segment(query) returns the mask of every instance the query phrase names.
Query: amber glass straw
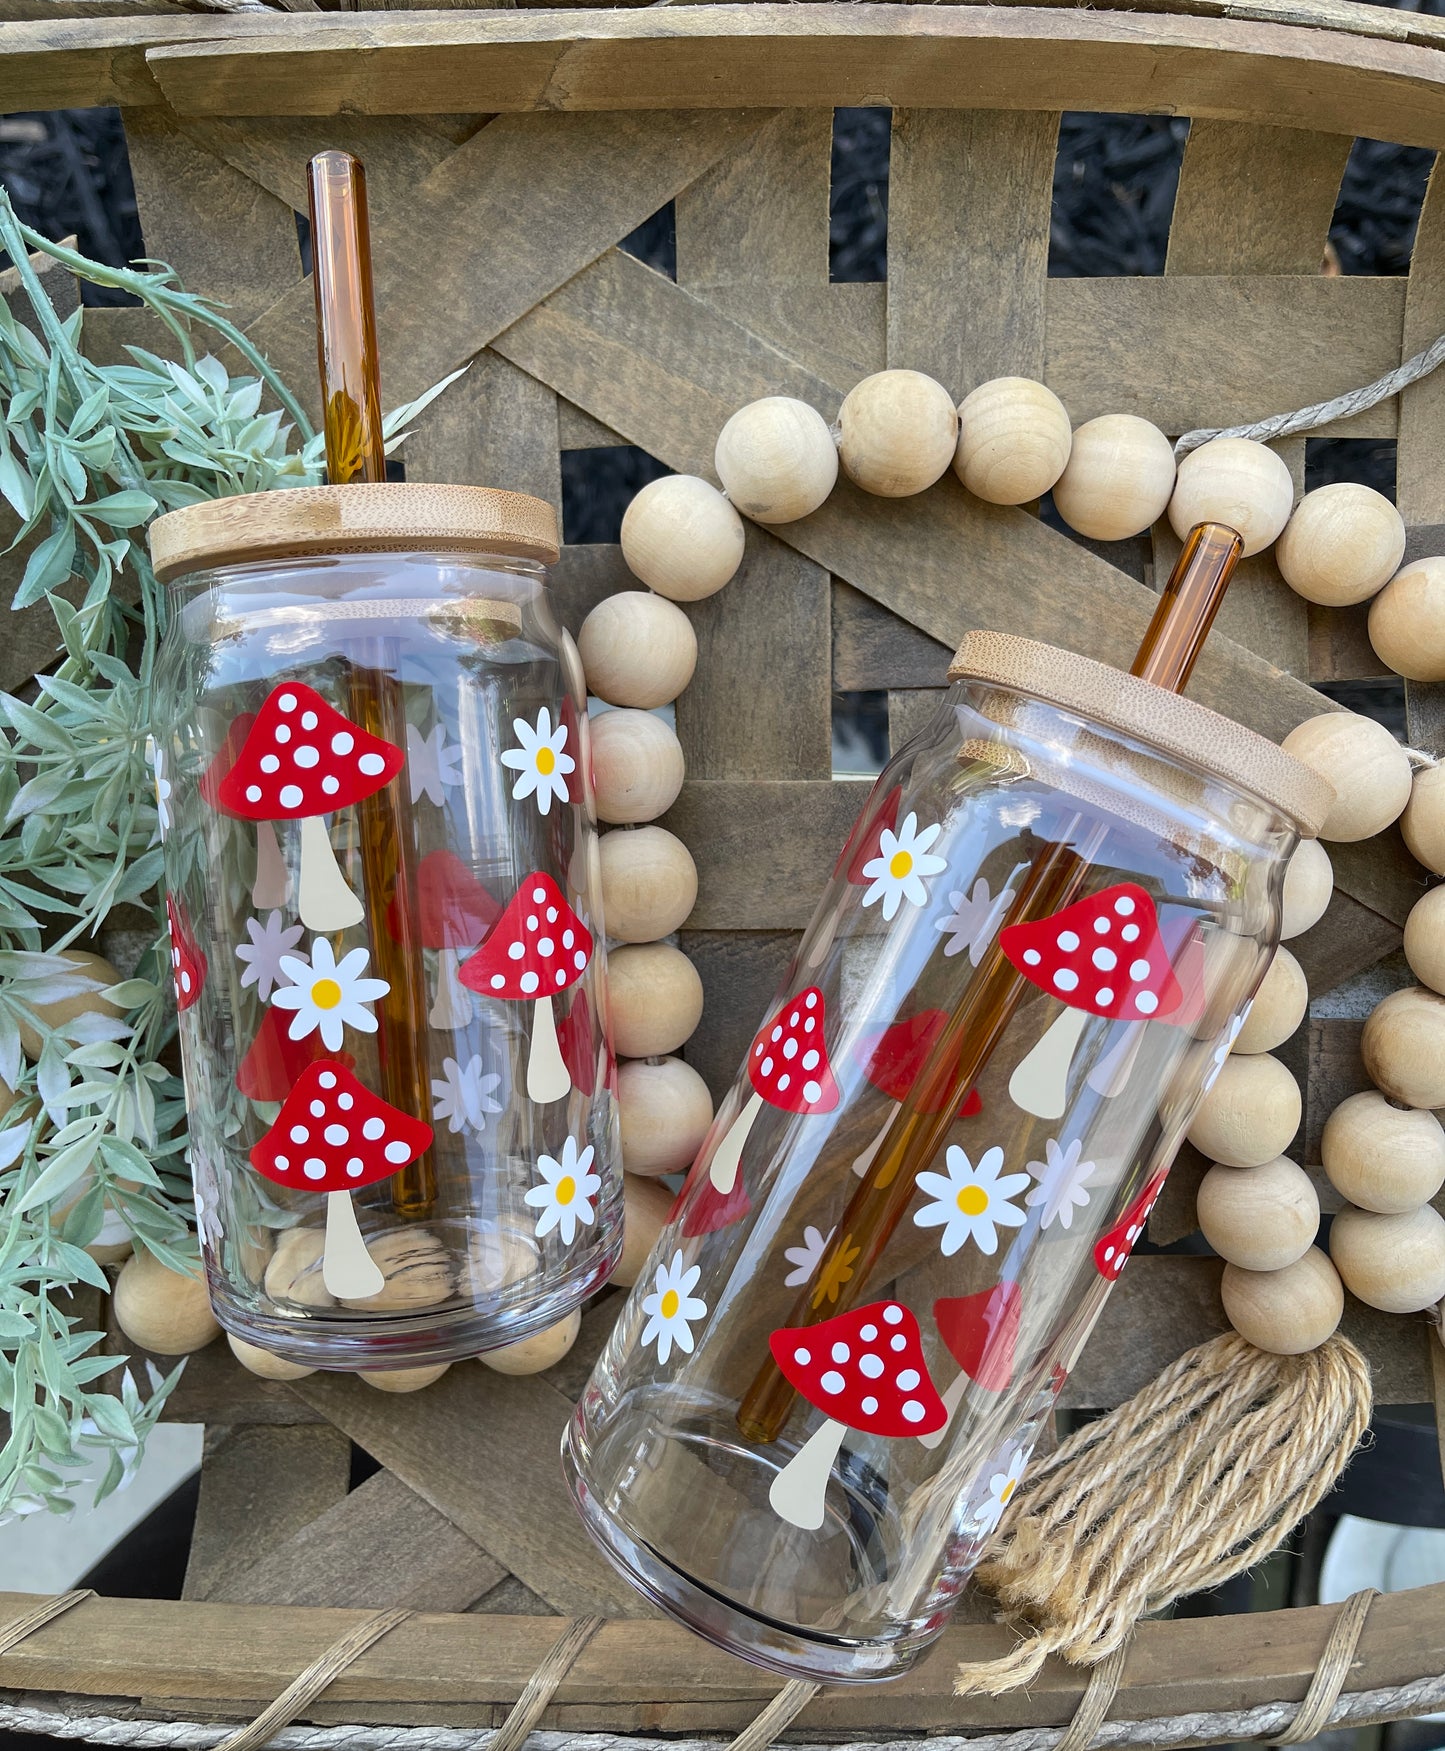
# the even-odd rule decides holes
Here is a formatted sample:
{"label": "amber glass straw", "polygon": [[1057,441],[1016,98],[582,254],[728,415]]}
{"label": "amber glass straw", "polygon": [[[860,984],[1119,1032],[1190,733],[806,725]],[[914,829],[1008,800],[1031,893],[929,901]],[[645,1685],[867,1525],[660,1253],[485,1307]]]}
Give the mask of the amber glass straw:
{"label": "amber glass straw", "polygon": [[[311,158],[308,169],[318,347],[328,476],[334,486],[385,480],[385,464],[365,176],[361,162],[349,153],[328,149]],[[398,777],[356,806],[372,969],[390,985],[378,1008],[378,1056],[384,1099],[404,1111],[427,1120],[430,1115],[429,1091],[421,1045],[427,1025],[425,969],[409,898],[415,891],[409,796],[404,778]],[[386,641],[375,639],[351,650],[349,714],[369,732],[401,747],[407,742],[404,703]],[[432,1210],[436,1192],[434,1165],[429,1151],[390,1179],[393,1207],[403,1216],[424,1216]]]}
{"label": "amber glass straw", "polygon": [[[997,935],[886,1133],[864,1178],[855,1190],[811,1281],[783,1326],[805,1326],[855,1305],[874,1267],[914,1198],[916,1173],[934,1161],[964,1096],[973,1087],[1030,987],[1003,955]],[[1129,672],[1171,691],[1182,690],[1195,664],[1241,552],[1240,536],[1223,526],[1205,523],[1190,532]],[[1107,827],[1094,824],[1079,847],[1069,843],[1085,819],[1076,814],[1058,839],[1042,845],[1000,928],[1046,917],[1078,898],[1107,835]],[[790,1413],[795,1393],[769,1355],[740,1404],[736,1422],[745,1439],[761,1442],[775,1441]],[[838,1285],[836,1301],[816,1296],[813,1283]],[[857,1250],[849,1277],[831,1267]]]}

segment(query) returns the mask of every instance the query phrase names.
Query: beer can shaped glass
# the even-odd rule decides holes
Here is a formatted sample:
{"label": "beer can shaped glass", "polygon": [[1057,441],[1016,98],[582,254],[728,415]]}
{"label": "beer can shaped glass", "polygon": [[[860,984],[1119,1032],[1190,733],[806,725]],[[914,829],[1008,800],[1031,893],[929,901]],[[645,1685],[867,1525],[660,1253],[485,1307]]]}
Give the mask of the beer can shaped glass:
{"label": "beer can shaped glass", "polygon": [[1017,638],[974,633],[961,646],[944,703],[879,777],[657,1245],[597,1365],[564,1443],[564,1463],[582,1516],[604,1549],[652,1600],[722,1645],[777,1672],[837,1681],[886,1678],[904,1669],[937,1633],[1026,1470],[1038,1434],[1145,1222],[1196,1106],[1219,1068],[1277,942],[1284,868],[1300,834],[1318,830],[1330,788],[1268,741],[1192,702],[1077,656]]}
{"label": "beer can shaped glass", "polygon": [[545,566],[558,552],[552,507],[516,493],[398,483],[278,492],[199,505],[158,520],[151,539],[158,575],[171,580],[172,616],[154,687],[154,759],[199,1224],[212,1301],[222,1325],[242,1339],[318,1367],[384,1369],[460,1357],[516,1341],[559,1320],[608,1275],[621,1244],[621,1178],[581,666],[547,599]]}

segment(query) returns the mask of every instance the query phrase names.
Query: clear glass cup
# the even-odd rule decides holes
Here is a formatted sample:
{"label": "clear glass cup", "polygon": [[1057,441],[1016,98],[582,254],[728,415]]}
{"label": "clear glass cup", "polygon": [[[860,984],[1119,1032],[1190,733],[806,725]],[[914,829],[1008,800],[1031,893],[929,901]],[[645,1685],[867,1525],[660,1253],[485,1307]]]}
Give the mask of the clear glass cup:
{"label": "clear glass cup", "polygon": [[[400,486],[315,490],[384,495],[395,538],[356,551],[246,552],[248,504],[275,521],[271,503],[224,501],[239,534],[212,563],[173,576],[173,616],[154,687],[154,739],[164,832],[164,858],[200,1231],[213,1306],[228,1331],[299,1362],[328,1368],[394,1368],[476,1354],[555,1324],[608,1276],[621,1246],[621,1172],[592,801],[580,669],[547,599],[544,539],[498,541],[493,515],[467,540],[473,510],[515,496]],[[408,541],[409,494],[441,492],[462,512]]]}
{"label": "clear glass cup", "polygon": [[[838,1682],[895,1676],[936,1636],[1023,1473],[1038,1433],[1144,1223],[1197,1104],[1221,1063],[1277,942],[1282,876],[1302,824],[1277,800],[1311,784],[1272,744],[1145,683],[1020,640],[997,640],[1038,691],[965,672],[927,726],[879,777],[785,978],[591,1379],[564,1443],[564,1464],[582,1516],[599,1543],[650,1599],[728,1649],[780,1673]],[[1216,744],[1258,770],[1275,801],[1227,777]],[[1166,720],[1158,738],[1118,726]]]}

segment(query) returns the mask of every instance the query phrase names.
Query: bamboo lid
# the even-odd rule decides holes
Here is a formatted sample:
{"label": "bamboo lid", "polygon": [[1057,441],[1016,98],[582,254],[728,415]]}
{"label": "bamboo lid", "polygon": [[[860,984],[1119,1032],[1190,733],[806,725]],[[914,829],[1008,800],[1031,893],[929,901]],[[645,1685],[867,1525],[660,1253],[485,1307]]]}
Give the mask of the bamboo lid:
{"label": "bamboo lid", "polygon": [[154,571],[162,581],[216,566],[279,558],[363,551],[478,551],[548,563],[558,559],[557,517],[551,505],[532,496],[494,489],[462,485],[387,482],[301,488],[210,500],[167,513],[153,523],[148,535]]}
{"label": "bamboo lid", "polygon": [[1258,797],[1289,817],[1306,837],[1316,836],[1335,798],[1329,783],[1267,738],[1198,703],[1078,654],[1020,637],[988,631],[967,633],[949,668],[950,680],[975,679],[1008,687],[1114,729]]}

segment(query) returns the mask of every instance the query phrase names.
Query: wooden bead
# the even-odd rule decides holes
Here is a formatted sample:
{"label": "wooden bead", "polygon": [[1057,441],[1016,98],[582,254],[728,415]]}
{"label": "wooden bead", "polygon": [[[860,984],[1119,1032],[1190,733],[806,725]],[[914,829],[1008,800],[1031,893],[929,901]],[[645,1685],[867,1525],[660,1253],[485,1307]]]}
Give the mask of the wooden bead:
{"label": "wooden bead", "polygon": [[714,1108],[708,1087],[697,1071],[679,1058],[669,1057],[653,1064],[641,1060],[624,1063],[619,1069],[618,1094],[623,1165],[628,1173],[651,1176],[680,1171],[690,1166],[712,1123]]}
{"label": "wooden bead", "polygon": [[275,1381],[289,1381],[302,1378],[317,1372],[314,1367],[293,1362],[260,1347],[244,1341],[231,1333],[227,1333],[228,1344],[237,1361],[249,1372],[263,1379]]}
{"label": "wooden bead", "polygon": [[541,1262],[535,1241],[528,1236],[488,1223],[475,1226],[468,1237],[467,1255],[462,1267],[461,1284],[463,1292],[482,1298],[495,1296],[538,1270]]}
{"label": "wooden bead", "polygon": [[1328,852],[1318,840],[1301,840],[1286,867],[1282,896],[1281,939],[1288,940],[1301,935],[1319,921],[1327,909],[1333,893],[1333,871]]}
{"label": "wooden bead", "polygon": [[1371,605],[1368,620],[1369,638],[1376,653],[1389,668],[1408,679],[1424,682],[1445,681],[1445,556],[1429,556],[1410,562],[1392,578]]}
{"label": "wooden bead", "polygon": [[299,1227],[283,1231],[277,1239],[275,1249],[265,1269],[263,1284],[265,1293],[270,1300],[280,1305],[322,1309],[335,1307],[336,1301],[325,1288],[322,1273],[322,1260],[324,1249],[324,1231],[318,1228]]}
{"label": "wooden bead", "polygon": [[826,500],[837,479],[838,455],[830,429],[821,414],[804,402],[789,397],[766,397],[745,406],[728,419],[717,439],[714,463],[727,495],[737,510],[761,524],[782,524],[807,516]]}
{"label": "wooden bead", "polygon": [[1445,1296],[1445,1220],[1429,1204],[1409,1212],[1383,1215],[1349,1206],[1334,1217],[1330,1235],[1331,1256],[1347,1289],[1358,1299],[1382,1311],[1399,1314],[1414,1313],[1433,1306]]}
{"label": "wooden bead", "polygon": [[1187,1135],[1190,1142],[1212,1161],[1236,1168],[1260,1166],[1285,1153],[1298,1129],[1302,1110],[1300,1089],[1290,1071],[1277,1058],[1262,1054],[1227,1058],[1214,1083],[1197,1110]]}
{"label": "wooden bead", "polygon": [[959,405],[959,434],[953,462],[954,471],[967,490],[987,502],[1014,506],[1030,503],[1050,490],[1063,472],[1071,454],[1072,434],[1068,413],[1057,396],[1043,384],[1023,377],[1002,377],[980,384]]}
{"label": "wooden bead", "polygon": [[1420,983],[1439,993],[1445,993],[1445,884],[1430,890],[1418,900],[1407,917],[1404,929],[1404,950],[1407,962]]}
{"label": "wooden bead", "polygon": [[1344,711],[1323,713],[1302,722],[1284,738],[1282,749],[1324,777],[1336,790],[1336,798],[1321,829],[1320,838],[1338,842],[1355,842],[1376,835],[1400,816],[1411,794],[1411,766],[1403,748],[1383,725],[1361,715]]}
{"label": "wooden bead", "polygon": [[359,1309],[384,1311],[435,1306],[451,1297],[454,1282],[451,1257],[441,1240],[427,1229],[408,1226],[388,1229],[368,1239],[366,1248],[385,1279],[382,1289],[372,1296],[343,1299],[343,1305]]}
{"label": "wooden bead", "polygon": [[1308,982],[1299,963],[1287,949],[1279,948],[1276,953],[1254,999],[1246,1021],[1235,1040],[1232,1051],[1245,1055],[1272,1051],[1296,1032],[1304,1018],[1309,1002]]}
{"label": "wooden bead", "polygon": [[1379,1091],[1371,1089],[1352,1095],[1337,1105],[1324,1124],[1320,1147],[1322,1164],[1332,1184],[1352,1205],[1383,1214],[1404,1213],[1432,1200],[1445,1182],[1445,1130],[1432,1112],[1395,1106]]}
{"label": "wooden bead", "polygon": [[1294,501],[1294,483],[1284,459],[1264,445],[1244,438],[1214,438],[1182,459],[1168,511],[1171,526],[1182,540],[1196,525],[1214,521],[1236,531],[1241,535],[1245,557],[1261,551],[1277,538],[1288,521]]}
{"label": "wooden bead", "polygon": [[[90,1013],[120,1019],[125,1011],[106,999],[97,990],[78,994],[49,1003],[35,1003],[32,1011],[38,1022],[55,1029]],[[121,983],[121,976],[112,964],[102,956],[85,950],[70,948],[60,952],[60,957],[81,973],[106,987]],[[22,1051],[32,1060],[40,1058],[44,1040],[39,1028],[26,1019],[18,1022]]]}
{"label": "wooden bead", "polygon": [[1296,593],[1308,601],[1336,608],[1363,602],[1383,588],[1395,572],[1404,553],[1406,534],[1403,518],[1390,500],[1368,486],[1352,482],[1335,482],[1306,493],[1295,508],[1278,541],[1275,558],[1281,574]]}
{"label": "wooden bead", "polygon": [[1366,1021],[1361,1040],[1361,1054],[1370,1079],[1387,1095],[1407,1106],[1428,1109],[1445,1107],[1445,997],[1419,987],[1411,987],[1391,994],[1380,1003]]}
{"label": "wooden bead", "polygon": [[612,1282],[631,1289],[641,1275],[673,1208],[676,1196],[660,1181],[624,1173],[624,1236],[622,1253],[612,1275]]}
{"label": "wooden bead", "polygon": [[162,1356],[189,1354],[206,1347],[222,1332],[210,1306],[204,1273],[184,1274],[171,1271],[145,1249],[130,1257],[122,1267],[113,1289],[113,1309],[117,1324],[128,1339],[141,1348]]}
{"label": "wooden bead", "polygon": [[396,1394],[402,1394],[420,1391],[434,1384],[447,1373],[450,1365],[443,1363],[401,1369],[357,1371],[359,1379],[379,1391]]}
{"label": "wooden bead", "polygon": [[697,640],[688,617],[670,601],[649,591],[625,591],[604,599],[588,614],[580,630],[578,644],[590,692],[614,705],[650,709],[673,702],[691,680],[697,660]]}
{"label": "wooden bead", "polygon": [[696,900],[698,880],[695,862],[684,843],[661,826],[645,826],[627,831],[614,831],[603,836],[599,845],[603,922],[608,936],[627,944],[655,941],[676,931],[691,913]]}
{"label": "wooden bead", "polygon": [[1402,835],[1411,854],[1426,868],[1438,875],[1445,875],[1445,763],[1434,767],[1422,768],[1414,772],[1410,799],[1400,819]]}
{"label": "wooden bead", "polygon": [[670,475],[646,484],[634,497],[623,517],[620,539],[623,557],[631,571],[654,591],[674,601],[696,601],[718,592],[736,573],[744,555],[745,533],[742,518],[719,489],[695,475]]}
{"label": "wooden bead", "polygon": [[1308,1175],[1293,1160],[1281,1157],[1259,1166],[1242,1169],[1213,1165],[1201,1181],[1197,1197],[1197,1214],[1201,1233],[1215,1252],[1227,1262],[1252,1271],[1275,1271],[1295,1262],[1310,1247],[1318,1231],[1320,1212],[1318,1197]]}
{"label": "wooden bead", "polygon": [[553,1325],[515,1343],[481,1353],[478,1359],[489,1368],[503,1375],[519,1376],[539,1373],[553,1366],[567,1354],[575,1343],[580,1330],[581,1319],[580,1310],[574,1308],[565,1318]]}
{"label": "wooden bead", "polygon": [[680,742],[671,727],[650,712],[624,708],[599,714],[591,720],[591,756],[597,813],[601,820],[615,825],[649,822],[670,808],[680,791],[684,776],[684,760]]}
{"label": "wooden bead", "polygon": [[1320,1347],[1336,1329],[1344,1310],[1344,1296],[1339,1274],[1321,1249],[1312,1246],[1295,1262],[1277,1271],[1254,1272],[1226,1263],[1219,1286],[1226,1314],[1238,1334],[1261,1350],[1282,1355],[1302,1354]]}
{"label": "wooden bead", "polygon": [[1176,472],[1172,447],[1166,436],[1152,423],[1133,415],[1103,415],[1080,425],[1073,433],[1068,462],[1053,489],[1054,506],[1068,526],[1091,540],[1111,541],[1129,538],[1150,527],[1166,510],[1175,486]]}
{"label": "wooden bead", "polygon": [[893,368],[864,378],[846,395],[839,413],[838,455],[845,473],[862,489],[878,496],[911,497],[932,485],[947,471],[956,449],[959,421],[952,397],[935,379],[913,370]]}
{"label": "wooden bead", "polygon": [[662,943],[623,946],[608,956],[608,1000],[612,1019],[614,1049],[624,1057],[640,1058],[672,1053],[693,1034],[701,1018],[703,1002],[702,982],[692,962],[678,948]]}

